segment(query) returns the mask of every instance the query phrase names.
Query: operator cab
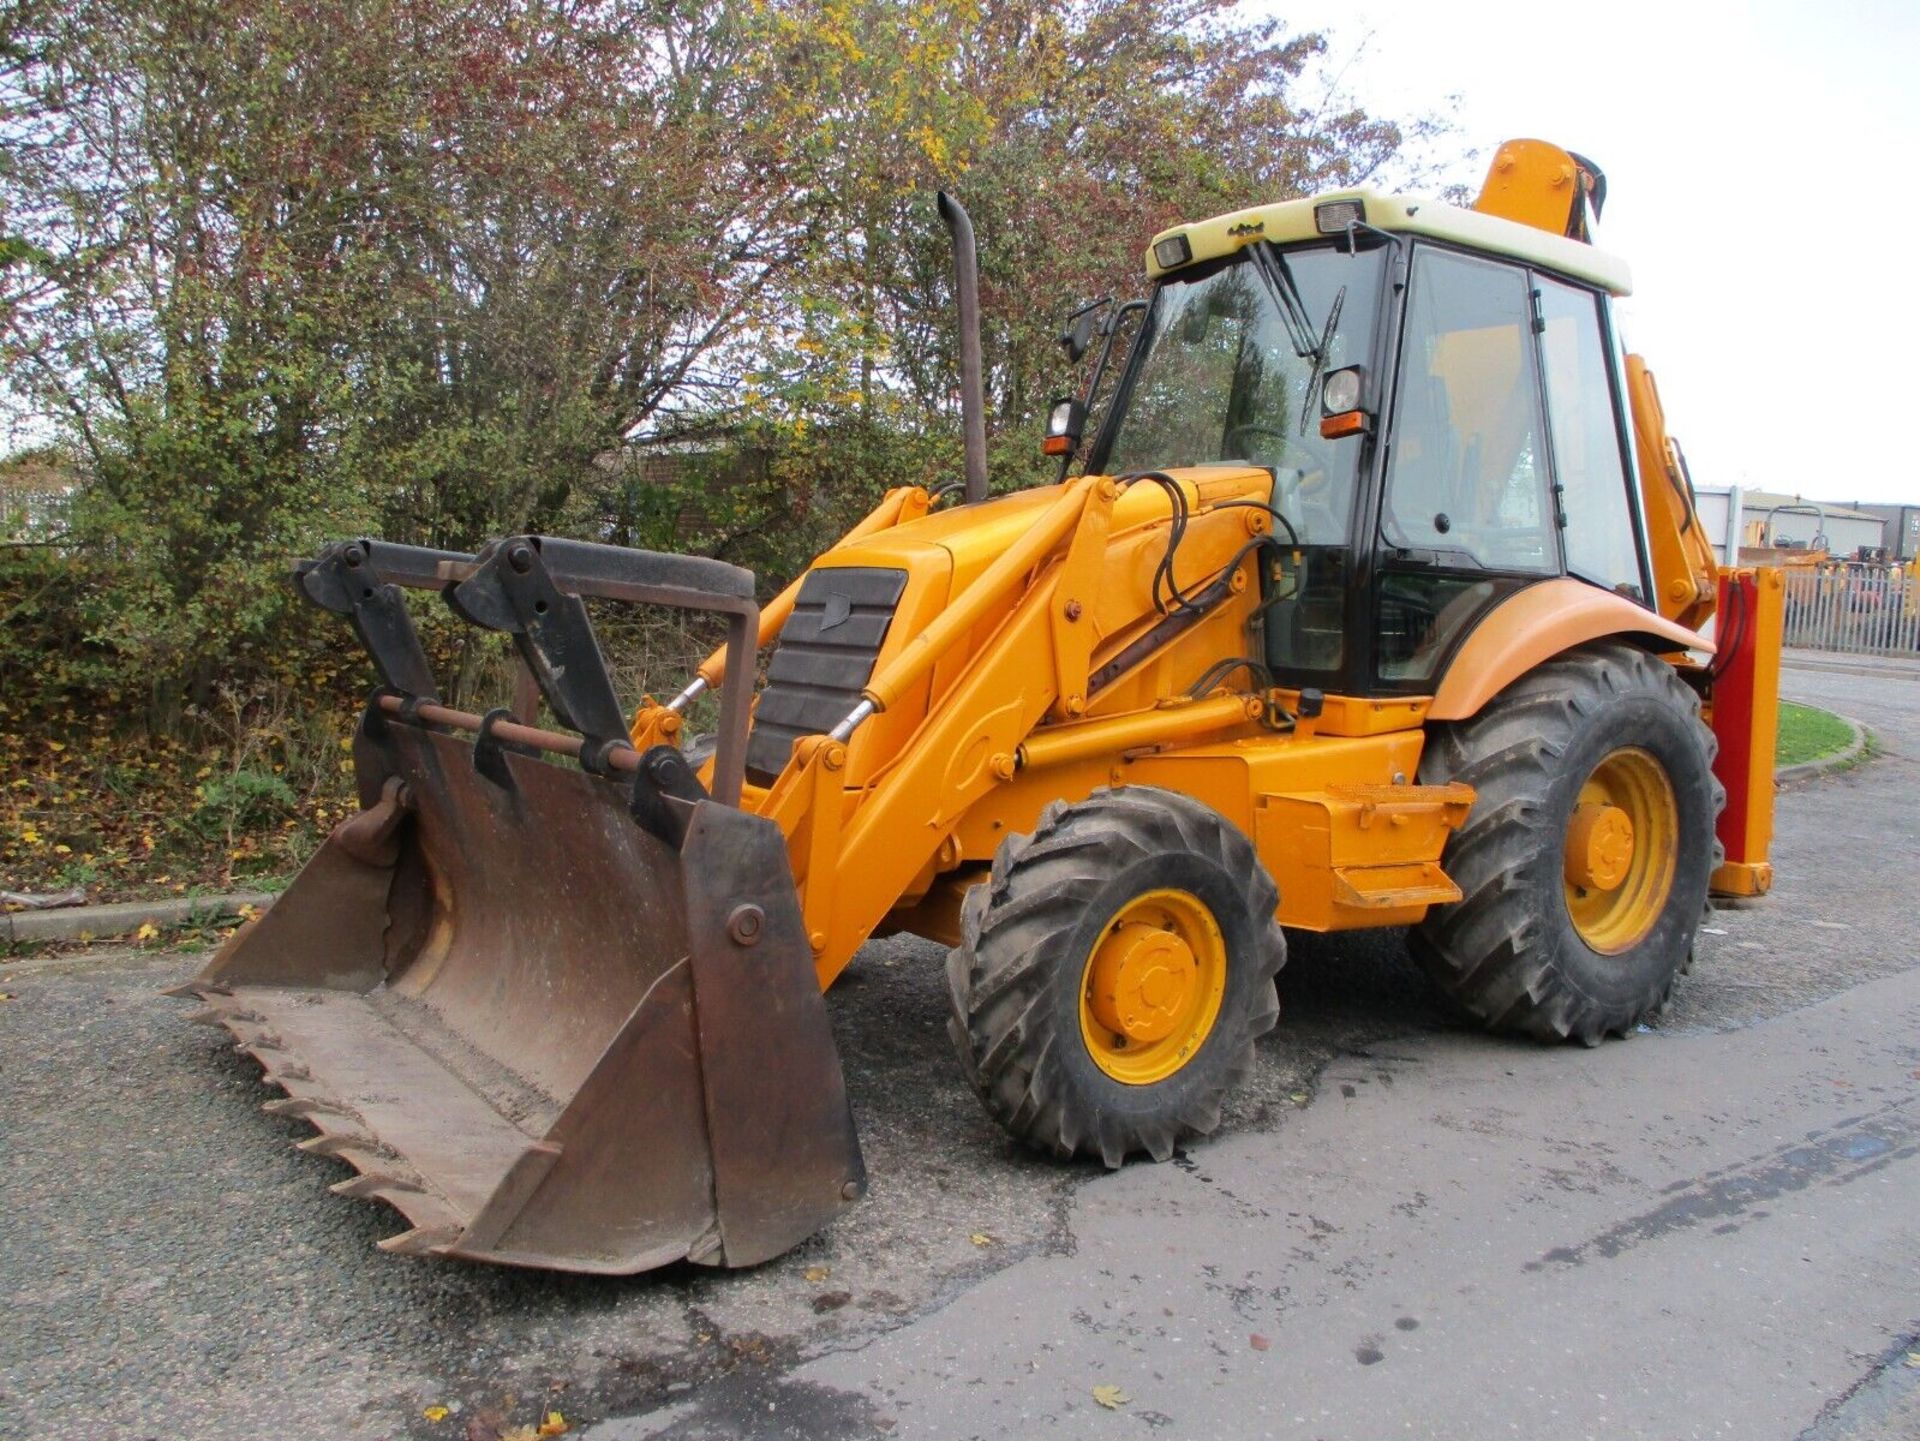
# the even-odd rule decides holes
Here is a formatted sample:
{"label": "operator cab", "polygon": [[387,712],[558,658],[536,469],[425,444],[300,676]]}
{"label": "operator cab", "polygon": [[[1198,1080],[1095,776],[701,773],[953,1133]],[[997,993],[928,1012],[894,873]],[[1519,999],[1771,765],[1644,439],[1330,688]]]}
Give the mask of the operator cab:
{"label": "operator cab", "polygon": [[1428,694],[1468,631],[1502,598],[1543,578],[1570,575],[1645,604],[1650,593],[1618,342],[1610,324],[1609,294],[1626,292],[1625,267],[1587,245],[1510,220],[1432,203],[1355,192],[1236,213],[1156,237],[1148,268],[1158,277],[1088,460],[1088,471],[1121,475],[1210,464],[1270,469],[1276,535],[1287,548],[1281,565],[1263,565],[1265,656],[1278,683],[1352,694]]}

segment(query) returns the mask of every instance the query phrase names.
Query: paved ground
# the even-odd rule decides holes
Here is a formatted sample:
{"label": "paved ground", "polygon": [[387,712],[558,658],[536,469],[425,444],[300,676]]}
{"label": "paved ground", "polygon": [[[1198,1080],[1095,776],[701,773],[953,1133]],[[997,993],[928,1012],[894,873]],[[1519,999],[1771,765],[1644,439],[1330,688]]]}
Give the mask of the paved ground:
{"label": "paved ground", "polygon": [[[1840,710],[1875,729],[1883,753],[1862,768],[1783,793],[1772,902],[1714,917],[1697,966],[1658,1031],[1590,1052],[1517,1046],[1459,1027],[1392,938],[1300,943],[1282,981],[1288,1011],[1220,1138],[1170,1165],[1106,1173],[1035,1162],[1007,1147],[960,1083],[944,1037],[936,952],[909,940],[869,946],[833,998],[874,1191],[826,1236],[749,1275],[681,1269],[620,1282],[394,1260],[371,1250],[392,1213],[325,1191],[345,1171],[290,1149],[306,1128],[263,1115],[256,1071],[154,992],[195,965],[192,956],[11,963],[1,973],[0,1158],[0,1437],[461,1437],[551,1406],[606,1437],[1089,1435],[1920,1437],[1920,1152],[1920,965],[1911,897],[1920,869],[1920,675],[1853,665],[1789,672],[1787,694]],[[1128,1398],[1108,1411],[1091,1390],[1109,1384]],[[459,1409],[437,1425],[420,1415],[432,1403]]]}

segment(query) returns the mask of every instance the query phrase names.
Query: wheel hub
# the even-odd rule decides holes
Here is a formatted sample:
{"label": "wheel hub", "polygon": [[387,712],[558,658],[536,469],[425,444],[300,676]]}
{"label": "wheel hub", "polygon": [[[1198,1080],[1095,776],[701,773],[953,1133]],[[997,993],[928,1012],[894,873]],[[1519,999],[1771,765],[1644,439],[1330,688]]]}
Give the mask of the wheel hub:
{"label": "wheel hub", "polygon": [[1178,889],[1158,889],[1141,893],[1109,917],[1084,966],[1080,996],[1081,1035],[1094,1062],[1113,1079],[1132,1085],[1152,1085],[1179,1072],[1205,1043],[1221,1010],[1228,968],[1225,939],[1211,909],[1195,895]]}
{"label": "wheel hub", "polygon": [[1582,786],[1565,834],[1563,877],[1568,916],[1584,943],[1600,954],[1620,954],[1650,935],[1665,909],[1673,885],[1680,831],[1678,802],[1663,765],[1650,751],[1629,745],[1605,755]]}
{"label": "wheel hub", "polygon": [[1175,932],[1132,921],[1112,929],[1098,949],[1093,962],[1089,1002],[1100,1024],[1134,1042],[1160,1041],[1173,1031],[1188,1003],[1189,993],[1198,981],[1199,967],[1191,947]]}
{"label": "wheel hub", "polygon": [[1631,818],[1624,810],[1611,804],[1588,802],[1578,806],[1569,828],[1564,869],[1566,882],[1577,887],[1607,891],[1616,890],[1626,877],[1633,858],[1635,837]]}

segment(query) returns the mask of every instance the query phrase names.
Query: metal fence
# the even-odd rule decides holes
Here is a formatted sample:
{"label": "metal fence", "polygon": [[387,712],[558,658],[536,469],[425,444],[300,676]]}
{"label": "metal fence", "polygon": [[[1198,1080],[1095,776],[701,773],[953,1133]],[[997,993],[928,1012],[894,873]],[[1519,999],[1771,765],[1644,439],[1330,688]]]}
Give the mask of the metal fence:
{"label": "metal fence", "polygon": [[1920,577],[1908,568],[1853,566],[1790,567],[1786,571],[1784,643],[1789,646],[1867,654],[1913,654],[1920,651]]}

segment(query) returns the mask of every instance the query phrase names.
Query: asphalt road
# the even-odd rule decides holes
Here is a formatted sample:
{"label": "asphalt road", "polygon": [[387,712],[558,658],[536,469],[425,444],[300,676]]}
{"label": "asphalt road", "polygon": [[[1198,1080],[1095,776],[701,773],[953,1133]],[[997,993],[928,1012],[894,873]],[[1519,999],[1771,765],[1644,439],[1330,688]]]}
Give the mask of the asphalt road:
{"label": "asphalt road", "polygon": [[262,1114],[258,1070],[156,993],[196,965],[194,956],[101,956],[0,967],[0,1168],[0,1437],[444,1437],[554,1409],[601,1437],[1096,1435],[1920,1438],[1920,1054],[1920,956],[1911,900],[1920,876],[1920,675],[1866,666],[1789,671],[1786,692],[1867,722],[1881,752],[1859,769],[1781,794],[1775,896],[1761,908],[1717,913],[1670,1012],[1653,1031],[1588,1053],[1491,1039],[1458,1023],[1391,937],[1299,942],[1281,983],[1287,1010],[1220,1137],[1166,1166],[1062,1169],[1009,1147],[963,1086],[945,1040],[937,949],[905,939],[870,945],[834,992],[833,1009],[873,1186],[869,1199],[801,1250],[748,1274],[681,1268],[619,1281],[393,1259],[371,1248],[398,1218],[325,1189],[344,1169],[291,1149],[306,1127]]}

